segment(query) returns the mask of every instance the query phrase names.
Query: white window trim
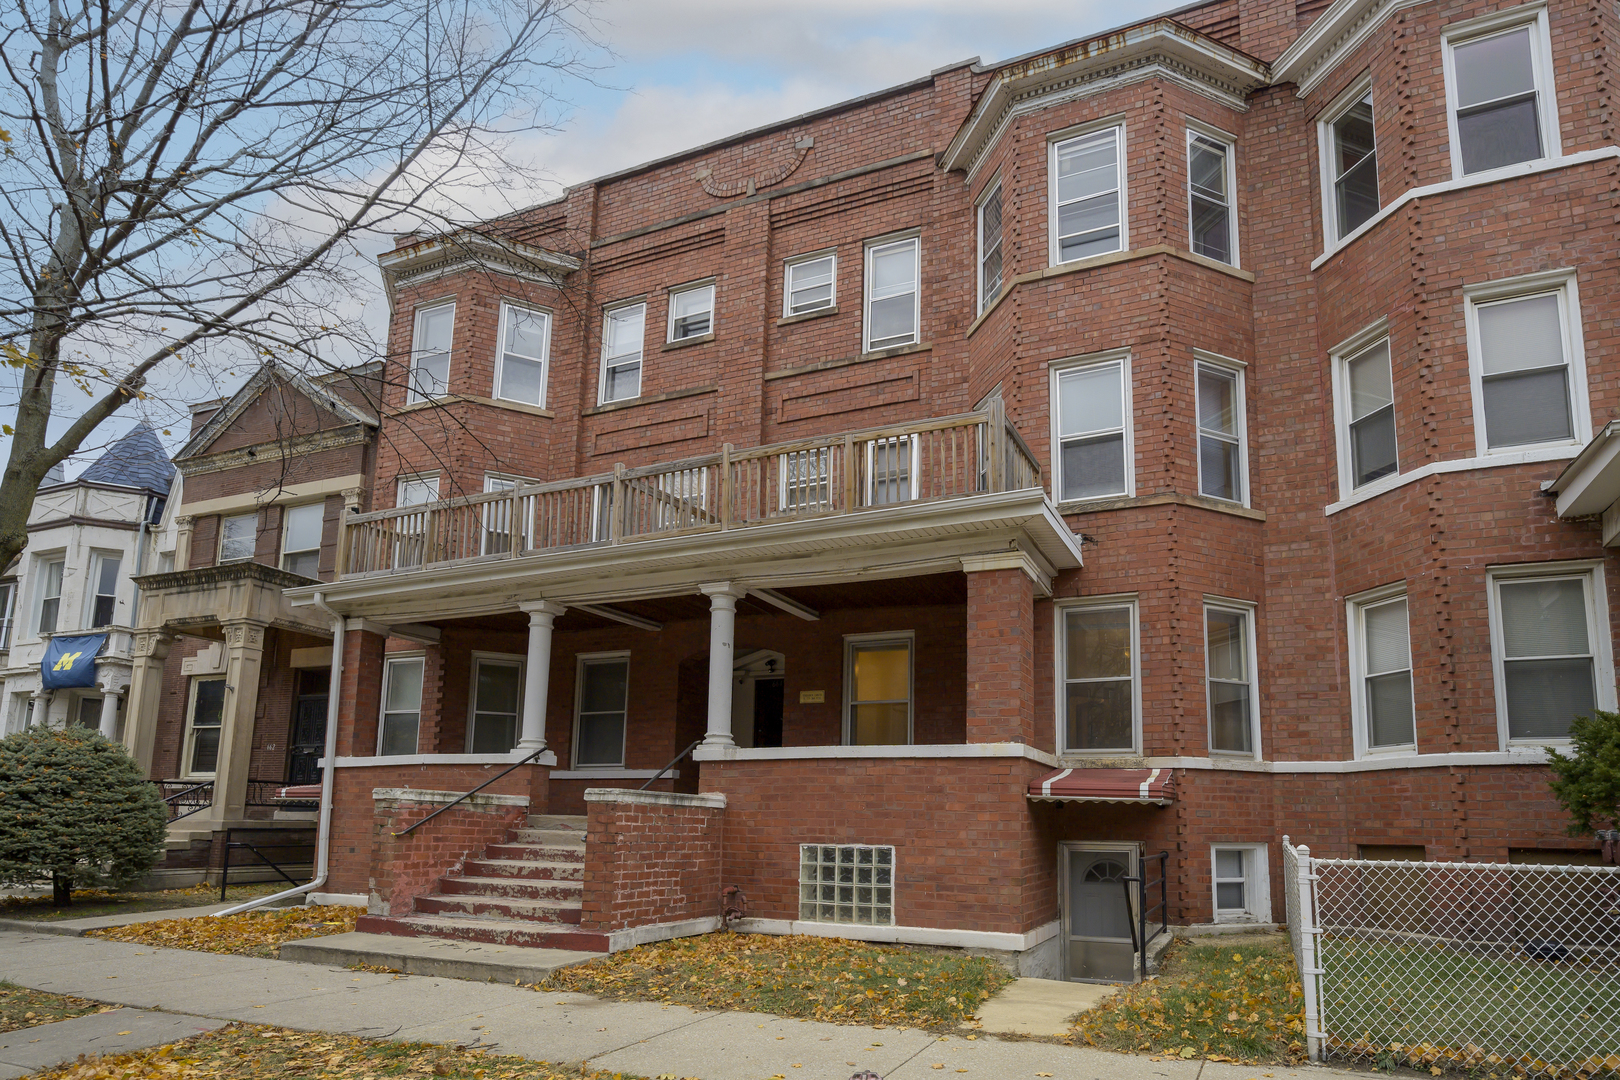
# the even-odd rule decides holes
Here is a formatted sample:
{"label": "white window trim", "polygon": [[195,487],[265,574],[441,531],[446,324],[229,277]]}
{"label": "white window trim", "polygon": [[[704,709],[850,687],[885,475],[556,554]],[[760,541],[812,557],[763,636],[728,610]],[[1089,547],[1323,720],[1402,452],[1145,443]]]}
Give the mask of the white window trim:
{"label": "white window trim", "polygon": [[[828,248],[783,260],[783,291],[782,318],[791,318],[803,315],[811,315],[834,310],[837,306],[838,280],[838,256],[835,248]],[[817,261],[829,257],[832,261],[830,284],[829,304],[801,312],[793,312],[791,305],[791,272],[794,267],[805,263]]]}
{"label": "white window trim", "polygon": [[400,474],[396,476],[395,495],[395,505],[397,509],[403,505],[400,501],[407,484],[418,484],[427,485],[430,480],[434,490],[435,498],[425,503],[413,503],[408,505],[415,507],[425,506],[437,501],[442,497],[442,493],[439,489],[440,473],[435,471],[426,473]]}
{"label": "white window trim", "polygon": [[[1407,582],[1403,580],[1346,597],[1348,652],[1350,675],[1350,701],[1353,736],[1353,751],[1355,760],[1361,760],[1414,755],[1418,753],[1417,736],[1417,670],[1411,647],[1411,603]],[[1410,744],[1374,748],[1369,745],[1370,720],[1365,699],[1366,665],[1365,610],[1398,598],[1407,601],[1408,662],[1412,680],[1414,741]]]}
{"label": "white window trim", "polygon": [[[1336,97],[1323,113],[1317,124],[1319,175],[1324,244],[1323,249],[1324,256],[1337,250],[1378,218],[1376,213],[1360,226],[1348,233],[1339,236],[1336,209],[1334,166],[1336,158],[1333,133],[1333,125],[1372,92],[1372,80],[1369,72],[1364,74]],[[1375,108],[1374,115],[1375,135],[1374,156],[1378,153],[1376,130],[1377,113]],[[1382,190],[1380,190],[1380,201],[1382,210]]]}
{"label": "white window trim", "polygon": [[1510,734],[1503,663],[1505,644],[1497,586],[1499,582],[1539,578],[1582,578],[1587,612],[1589,637],[1594,661],[1595,705],[1599,710],[1613,711],[1617,709],[1612,633],[1609,617],[1604,565],[1601,560],[1571,561],[1520,564],[1487,567],[1486,578],[1492,671],[1498,724],[1500,750],[1528,746],[1569,746],[1569,740],[1515,739]]}
{"label": "white window trim", "polygon": [[[512,488],[538,483],[535,479],[507,473],[486,471],[484,475],[483,494],[491,494]],[[485,504],[482,526],[484,534],[480,541],[480,554],[490,554],[487,550],[489,534],[495,531],[491,527],[490,523],[493,513],[490,507],[494,504]],[[532,514],[527,514],[523,522],[521,532],[524,551],[533,546],[533,529]]]}
{"label": "white window trim", "polygon": [[467,719],[465,741],[466,753],[473,754],[474,725],[476,721],[478,680],[477,675],[478,664],[483,661],[491,661],[501,665],[516,666],[518,673],[518,695],[515,733],[520,740],[521,735],[526,677],[526,655],[520,654],[475,650],[470,653]]}
{"label": "white window trim", "polygon": [[1350,438],[1350,412],[1351,408],[1348,365],[1362,353],[1382,341],[1389,341],[1392,394],[1394,398],[1394,354],[1387,316],[1384,316],[1329,350],[1334,408],[1339,498],[1343,500],[1363,491],[1381,490],[1379,484],[1397,485],[1401,474],[1399,439],[1400,429],[1398,408],[1396,412],[1397,461],[1396,472],[1372,481],[1358,489],[1354,484],[1354,471],[1352,445]]}
{"label": "white window trim", "polygon": [[[602,338],[599,349],[599,378],[597,405],[603,405],[638,400],[644,394],[647,356],[646,341],[646,298],[619,302],[603,307],[602,312]],[[607,340],[606,325],[613,313],[637,306],[641,306],[643,326],[641,347],[639,351],[638,393],[634,396],[609,400],[606,396],[609,364],[609,358],[606,352]],[[622,361],[612,366],[623,366],[627,362]]]}
{"label": "white window trim", "polygon": [[[1050,471],[1053,500],[1061,505],[1072,505],[1101,500],[1133,497],[1135,493],[1134,478],[1134,416],[1132,387],[1131,354],[1130,349],[1119,349],[1101,353],[1055,361],[1050,366],[1049,384],[1050,424]],[[1124,445],[1124,491],[1070,500],[1062,500],[1061,429],[1059,382],[1061,375],[1079,368],[1116,363],[1121,364],[1123,397],[1122,410]]]}
{"label": "white window trim", "polygon": [[[1057,173],[1057,148],[1059,144],[1111,128],[1117,128],[1120,213],[1120,237],[1117,252],[1129,251],[1129,204],[1127,154],[1127,126],[1122,114],[1049,134],[1047,138],[1048,236],[1049,266],[1067,265],[1061,258],[1058,230]],[[1110,254],[1107,252],[1098,252],[1093,255]]]}
{"label": "white window trim", "polygon": [[[91,549],[90,572],[85,581],[81,627],[93,628],[99,625],[118,625],[116,619],[119,600],[122,592],[121,583],[124,553],[113,549]],[[94,622],[94,613],[103,563],[110,558],[119,562],[119,574],[115,576],[113,596],[114,620],[107,624],[98,624]]]}
{"label": "white window trim", "polygon": [[876,446],[881,443],[890,444],[910,443],[910,460],[906,482],[906,492],[897,502],[911,502],[917,497],[918,485],[918,471],[920,464],[920,451],[918,434],[914,434],[891,436],[866,441],[864,447],[865,489],[863,493],[865,506],[888,505],[897,505],[897,503],[877,503],[875,499],[875,488],[876,478],[874,474]]}
{"label": "white window trim", "polygon": [[984,264],[987,253],[984,246],[984,210],[990,199],[1002,191],[1002,178],[998,172],[985,186],[975,205],[975,280],[977,301],[976,314],[983,314],[989,302],[995,300],[1006,288],[1008,281],[1005,238],[1006,230],[1006,208],[1004,199],[1002,207],[1002,231],[999,247],[1002,257],[999,285],[995,296],[986,296],[984,290]]}
{"label": "white window trim", "polygon": [[[628,747],[629,677],[630,649],[576,654],[575,687],[571,742],[569,750],[571,770],[583,772],[593,772],[597,770],[621,770],[625,768],[626,751]],[[627,690],[623,720],[624,733],[621,743],[620,760],[616,763],[579,764],[578,759],[581,707],[583,703],[584,671],[588,663],[619,660],[625,661]]]}
{"label": "white window trim", "polygon": [[[671,344],[712,336],[716,332],[717,324],[717,278],[711,277],[671,287],[667,290],[666,315],[666,343]],[[675,300],[677,296],[702,290],[709,290],[709,328],[704,334],[678,338],[674,337],[675,323]]]}
{"label": "white window trim", "polygon": [[[1267,844],[1233,843],[1217,843],[1210,845],[1211,888],[1211,907],[1212,921],[1218,923],[1258,923],[1269,922],[1271,918],[1271,905],[1269,875],[1269,852]],[[1243,853],[1245,909],[1240,912],[1234,909],[1221,910],[1218,905],[1216,853],[1223,851],[1238,851]]]}
{"label": "white window trim", "polygon": [[1238,477],[1241,488],[1241,499],[1233,500],[1205,494],[1203,488],[1201,445],[1195,445],[1200,496],[1247,507],[1251,504],[1249,476],[1249,451],[1247,433],[1246,383],[1246,364],[1239,360],[1194,348],[1194,380],[1193,393],[1195,409],[1195,440],[1202,440],[1201,414],[1197,386],[1198,367],[1203,366],[1219,369],[1235,377],[1236,422],[1238,443]]}
{"label": "white window trim", "polygon": [[[240,513],[228,513],[220,515],[216,545],[216,565],[252,561],[257,553],[257,540],[259,528],[259,515],[257,510]],[[254,521],[253,535],[254,539],[254,549],[248,555],[227,560],[224,556],[224,544],[226,540],[226,522],[233,519],[250,518]]]}
{"label": "white window trim", "polygon": [[1198,135],[1225,146],[1225,165],[1227,193],[1228,239],[1231,256],[1229,265],[1236,269],[1241,267],[1237,197],[1236,136],[1222,130],[1188,117],[1187,121],[1186,140],[1188,234],[1188,251],[1192,250],[1192,216],[1191,153],[1193,136]]}
{"label": "white window trim", "polygon": [[[1078,598],[1054,603],[1054,659],[1055,745],[1060,756],[1100,758],[1141,755],[1142,751],[1142,692],[1139,606],[1137,593]],[[1132,744],[1129,748],[1089,749],[1071,749],[1066,746],[1067,723],[1066,706],[1066,615],[1075,609],[1127,607],[1130,613],[1131,650],[1132,718]]]}
{"label": "white window trim", "polygon": [[1462,151],[1457,124],[1458,98],[1454,56],[1456,46],[1524,26],[1531,27],[1531,51],[1543,144],[1537,161],[1562,157],[1562,149],[1548,17],[1544,1],[1496,12],[1447,27],[1442,32],[1446,112],[1453,179],[1506,176],[1530,162],[1523,162],[1470,174],[1463,172]]}
{"label": "white window trim", "polygon": [[65,549],[37,554],[34,558],[32,578],[36,583],[31,590],[29,636],[39,640],[42,636],[40,625],[46,594],[47,568],[51,563],[60,562],[63,567],[61,582],[57,596],[58,603],[56,624],[57,629],[49,632],[58,632],[62,624],[62,605],[61,600],[67,589],[68,569]]}
{"label": "white window trim", "polygon": [[[1257,650],[1256,606],[1254,602],[1206,595],[1203,606],[1205,613],[1204,628],[1207,743],[1211,757],[1241,760],[1263,760],[1263,751],[1261,737],[1259,672]],[[1208,622],[1207,613],[1213,611],[1244,615],[1245,623],[1247,670],[1246,674],[1250,695],[1250,737],[1252,750],[1248,752],[1216,749],[1213,744],[1213,711],[1210,696]]]}
{"label": "white window trim", "polygon": [[855,646],[870,646],[888,644],[905,644],[908,654],[908,712],[906,745],[915,745],[915,683],[916,649],[914,629],[897,631],[853,634],[843,634],[842,745],[851,746],[852,726],[851,710],[854,676],[853,670]]}
{"label": "white window trim", "polygon": [[425,651],[404,651],[385,653],[380,685],[379,704],[375,754],[385,760],[399,759],[408,755],[384,755],[383,750],[384,727],[387,710],[390,669],[399,662],[420,662],[423,668],[422,693],[417,709],[418,721],[416,753],[421,753],[421,726],[427,691]]}
{"label": "white window trim", "polygon": [[413,314],[413,331],[409,367],[406,380],[406,404],[414,404],[438,399],[419,393],[417,389],[416,369],[418,358],[424,351],[419,346],[422,334],[422,324],[425,318],[433,313],[449,309],[451,322],[451,348],[447,350],[446,367],[445,394],[449,393],[450,371],[453,360],[453,353],[456,301],[430,303],[416,308]]}
{"label": "white window trim", "polygon": [[[194,722],[198,685],[205,681],[225,681],[226,675],[215,675],[191,676],[187,690],[186,710],[184,716],[185,727],[181,750],[180,773],[182,779],[208,779],[217,776],[217,757],[215,771],[203,772],[192,771],[191,766],[194,757],[195,731]],[[221,738],[218,752],[222,757],[226,751],[224,739],[225,718],[222,711],[220,730]]]}
{"label": "white window trim", "polygon": [[[551,373],[550,349],[554,315],[551,309],[503,300],[500,305],[494,365],[492,396],[497,400],[508,401],[545,408],[549,394],[549,377]],[[536,404],[504,396],[502,389],[506,344],[508,311],[514,309],[544,316],[545,324],[542,346],[542,356],[538,358],[542,368],[541,375],[540,400]]]}
{"label": "white window trim", "polygon": [[[1592,437],[1586,360],[1577,274],[1571,267],[1463,287],[1470,378],[1477,456],[1488,457],[1503,454],[1517,454],[1549,448],[1583,447]],[[1482,388],[1483,358],[1478,325],[1478,304],[1557,292],[1561,325],[1563,329],[1571,413],[1572,438],[1493,449],[1488,446]]]}
{"label": "white window trim", "polygon": [[[317,559],[324,543],[324,498],[323,500],[287,505],[282,508],[281,534],[278,553],[278,567],[284,570],[288,554],[303,554],[312,551],[317,552]],[[313,548],[288,549],[288,536],[292,511],[311,506],[322,507],[322,525],[317,537],[317,545]]]}
{"label": "white window trim", "polygon": [[913,341],[883,346],[882,350],[911,347],[922,343],[921,322],[921,303],[922,263],[920,230],[909,230],[902,233],[866,240],[863,246],[863,269],[862,332],[863,352],[874,352],[871,336],[872,274],[873,253],[880,249],[910,243],[914,249],[916,273],[913,294]]}

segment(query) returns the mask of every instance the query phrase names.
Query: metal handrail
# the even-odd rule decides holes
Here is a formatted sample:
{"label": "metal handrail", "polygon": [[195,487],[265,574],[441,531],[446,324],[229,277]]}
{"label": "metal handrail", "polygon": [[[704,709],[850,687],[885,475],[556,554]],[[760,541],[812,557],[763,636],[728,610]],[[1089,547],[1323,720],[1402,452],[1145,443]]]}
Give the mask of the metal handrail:
{"label": "metal handrail", "polygon": [[704,742],[704,738],[699,738],[683,750],[652,777],[647,780],[638,790],[646,790],[679,762],[693,751],[696,747]]}
{"label": "metal handrail", "polygon": [[[1143,869],[1136,875],[1120,878],[1126,896],[1127,910],[1134,906],[1136,918],[1130,920],[1131,941],[1137,960],[1135,975],[1137,982],[1146,977],[1147,949],[1149,944],[1168,931],[1168,880],[1167,867],[1169,852],[1163,849],[1158,854],[1141,859]],[[1159,869],[1160,902],[1150,908],[1147,903],[1148,883],[1145,865],[1149,861],[1158,862]],[[1148,916],[1151,911],[1159,912],[1159,926],[1151,936],[1147,933]],[[1131,887],[1136,885],[1136,894],[1133,899]]]}
{"label": "metal handrail", "polygon": [[546,748],[541,748],[533,751],[527,756],[473,789],[461,795],[403,830],[392,833],[396,837],[405,836],[442,813],[454,807],[522,766],[531,762],[545,752]]}
{"label": "metal handrail", "polygon": [[264,854],[253,843],[246,841],[235,841],[231,840],[233,829],[225,829],[224,858],[221,869],[220,900],[223,904],[226,900],[229,872],[231,868],[230,854],[232,850],[245,849],[251,852],[278,874],[284,880],[295,887],[300,884],[283,870],[282,866]]}
{"label": "metal handrail", "polygon": [[[214,780],[204,781],[165,796],[161,794],[165,781],[155,780],[152,783],[158,786],[161,798],[169,812],[169,822],[177,821],[212,807],[211,789],[214,785]],[[210,796],[197,800],[194,804],[186,798],[204,790],[210,790]]]}

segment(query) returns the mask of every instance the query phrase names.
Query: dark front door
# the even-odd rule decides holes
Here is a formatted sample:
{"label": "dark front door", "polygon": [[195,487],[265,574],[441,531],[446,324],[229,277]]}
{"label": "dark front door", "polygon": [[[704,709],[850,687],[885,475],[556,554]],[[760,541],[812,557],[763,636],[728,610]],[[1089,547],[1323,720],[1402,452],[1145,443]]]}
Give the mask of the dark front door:
{"label": "dark front door", "polygon": [[317,764],[324,752],[328,709],[329,669],[303,669],[300,674],[298,695],[295,700],[287,781],[289,785],[313,784],[322,781],[321,770]]}
{"label": "dark front door", "polygon": [[784,678],[765,678],[756,680],[754,684],[754,727],[753,746],[758,747],[778,747],[783,746]]}

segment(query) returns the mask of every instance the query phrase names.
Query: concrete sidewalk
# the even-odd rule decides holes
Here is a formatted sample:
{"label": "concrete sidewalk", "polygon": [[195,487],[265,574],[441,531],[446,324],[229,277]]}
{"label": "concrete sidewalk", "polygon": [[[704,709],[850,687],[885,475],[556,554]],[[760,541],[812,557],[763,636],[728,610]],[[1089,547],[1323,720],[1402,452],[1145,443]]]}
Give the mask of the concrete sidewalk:
{"label": "concrete sidewalk", "polygon": [[136,912],[119,913],[73,919],[44,920],[0,918],[0,931],[24,932],[72,937],[78,937],[91,930],[166,920],[208,916],[236,905],[243,901],[230,901],[199,906]]}
{"label": "concrete sidewalk", "polygon": [[[177,951],[95,939],[0,932],[0,977],[27,987],[175,1014],[366,1036],[485,1046],[496,1052],[554,1061],[588,1061],[593,1066],[646,1077],[669,1073],[706,1080],[767,1080],[775,1075],[801,1080],[843,1080],[862,1067],[890,1080],[919,1080],[945,1075],[994,1080],[1050,1074],[1056,1080],[1323,1080],[1355,1076],[1327,1069],[1254,1068],[1196,1061],[1163,1061],[1035,1042],[933,1035],[922,1031],[825,1024],[749,1013],[708,1012],[659,1004],[607,1002],[579,994],[543,993],[512,986],[424,976],[394,976],[270,960]],[[64,1046],[64,1058],[90,1048]]]}

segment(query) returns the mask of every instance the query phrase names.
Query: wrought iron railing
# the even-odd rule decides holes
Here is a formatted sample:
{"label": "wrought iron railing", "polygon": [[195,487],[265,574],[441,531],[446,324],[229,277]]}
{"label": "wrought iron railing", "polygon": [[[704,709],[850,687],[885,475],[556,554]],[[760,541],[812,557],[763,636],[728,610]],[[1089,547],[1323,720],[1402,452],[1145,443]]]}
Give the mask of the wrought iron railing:
{"label": "wrought iron railing", "polygon": [[[152,781],[158,788],[160,796],[168,809],[170,822],[177,821],[210,808],[214,800],[215,781],[171,780]],[[278,797],[277,793],[286,785],[282,781],[248,780],[245,805],[251,807],[266,807],[306,809],[315,807],[319,804],[313,801],[289,800]]]}
{"label": "wrought iron railing", "polygon": [[1006,419],[999,401],[981,411],[751,448],[724,447],[720,453],[637,468],[616,465],[613,472],[347,516],[339,561],[344,576],[400,572],[473,559],[503,559],[595,544],[619,544],[660,537],[746,528],[772,522],[848,514],[887,506],[1042,486],[1042,470],[1032,451]]}
{"label": "wrought iron railing", "polygon": [[[1168,884],[1167,865],[1169,854],[1166,849],[1155,855],[1144,857],[1141,861],[1138,873],[1121,879],[1126,895],[1127,910],[1134,913],[1131,928],[1133,949],[1136,954],[1135,977],[1138,982],[1148,975],[1149,946],[1160,936],[1169,933],[1168,914]],[[1149,896],[1156,885],[1159,892],[1159,901],[1155,904],[1149,905]],[[1150,935],[1149,926],[1158,923]]]}

